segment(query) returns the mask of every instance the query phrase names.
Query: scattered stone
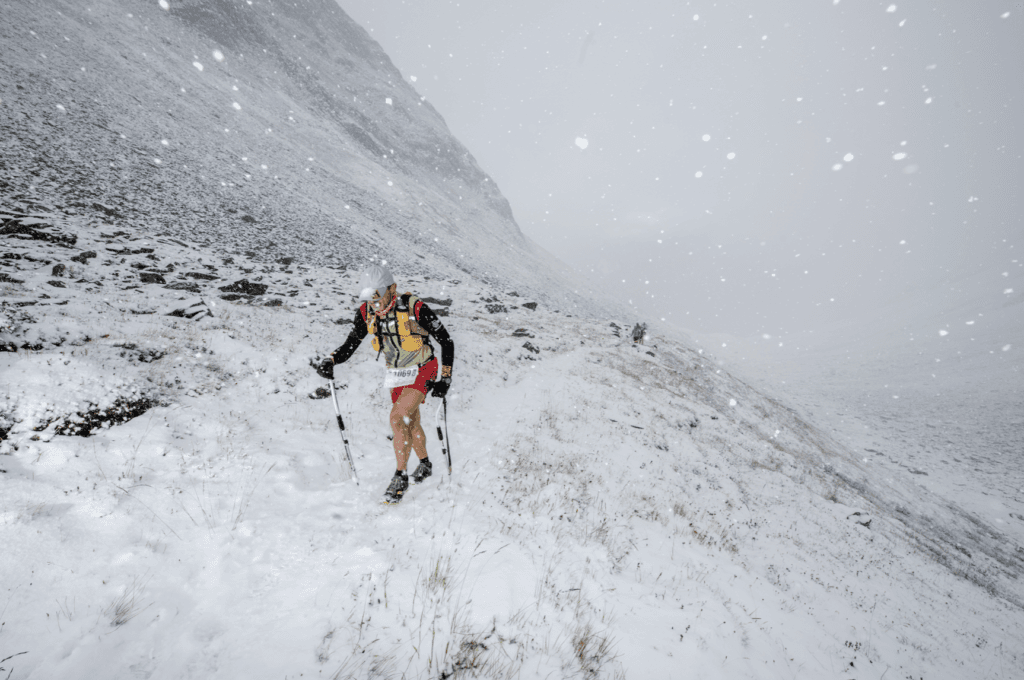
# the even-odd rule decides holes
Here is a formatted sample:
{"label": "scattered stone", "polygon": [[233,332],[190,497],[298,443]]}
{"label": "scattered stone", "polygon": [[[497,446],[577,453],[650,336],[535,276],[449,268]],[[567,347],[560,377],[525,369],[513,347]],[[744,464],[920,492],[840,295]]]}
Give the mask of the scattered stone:
{"label": "scattered stone", "polygon": [[123,358],[127,358],[130,360],[137,360],[143,363],[151,363],[162,358],[168,354],[164,351],[155,349],[141,349],[134,343],[118,343],[113,346],[124,349],[119,355]]}
{"label": "scattered stone", "polygon": [[535,311],[537,307],[538,303],[534,302],[529,302],[522,305],[525,308],[532,310],[530,311]]}
{"label": "scattered stone", "polygon": [[256,296],[265,294],[268,288],[267,284],[253,283],[243,279],[226,286],[220,287],[219,290],[229,293],[239,293]]}
{"label": "scattered stone", "polygon": [[143,272],[139,274],[140,282],[150,284],[166,284],[165,278],[160,274],[149,272]]}
{"label": "scattered stone", "polygon": [[488,312],[492,314],[502,314],[507,313],[507,309],[504,305],[500,304],[487,304],[485,307]]}
{"label": "scattered stone", "polygon": [[69,258],[73,261],[78,262],[82,264],[87,264],[88,259],[95,258],[97,257],[97,252],[89,250],[91,251],[86,251],[76,256]]}
{"label": "scattered stone", "polygon": [[201,291],[200,287],[195,283],[180,281],[176,281],[163,287],[167,289],[174,290],[179,290],[194,293],[200,293]]}
{"label": "scattered stone", "polygon": [[323,399],[327,398],[331,396],[330,390],[326,388],[322,387],[318,387],[314,392],[308,395],[309,398],[315,400]]}
{"label": "scattered stone", "polygon": [[211,311],[202,298],[198,297],[194,297],[178,301],[166,308],[163,313],[168,316],[174,316],[194,320],[198,320],[207,316],[214,316]]}
{"label": "scattered stone", "polygon": [[521,337],[534,338],[535,336],[528,331],[528,330],[524,328],[520,328],[513,331],[512,336],[515,337]]}
{"label": "scattered stone", "polygon": [[52,268],[51,275],[55,277],[63,277],[66,272],[66,266],[62,263],[58,263]]}
{"label": "scattered stone", "polygon": [[251,223],[255,223],[256,221],[257,220],[249,215],[243,215],[240,219],[244,222]]}
{"label": "scattered stone", "polygon": [[24,284],[23,280],[13,278],[8,275],[4,273],[0,273],[0,283]]}
{"label": "scattered stone", "polygon": [[847,519],[853,518],[856,523],[869,529],[872,522],[872,518],[858,510],[847,517]]}
{"label": "scattered stone", "polygon": [[[38,240],[52,243],[65,247],[73,247],[77,241],[77,235],[71,234],[51,234],[40,230],[33,226],[24,225],[19,219],[3,219],[3,225],[0,229],[0,236],[9,236],[25,240]],[[35,225],[45,228],[52,225]]]}
{"label": "scattered stone", "polygon": [[55,433],[59,435],[88,437],[95,430],[105,426],[121,424],[141,415],[158,404],[152,400],[146,397],[130,400],[119,397],[110,408],[104,409],[95,408],[84,413],[79,412],[73,417],[67,418],[55,428]]}
{"label": "scattered stone", "polygon": [[540,354],[540,350],[532,344],[527,341],[522,347],[531,352],[536,354]]}
{"label": "scattered stone", "polygon": [[47,284],[57,288],[64,288],[66,287],[64,282],[57,280],[51,280],[47,282]]}
{"label": "scattered stone", "polygon": [[283,305],[283,301],[279,299],[275,298],[265,302],[263,306],[272,307],[278,307]]}
{"label": "scattered stone", "polygon": [[282,257],[276,260],[275,262],[286,266],[291,265],[295,261],[295,257]]}
{"label": "scattered stone", "polygon": [[229,294],[221,295],[220,298],[226,301],[232,302],[240,300],[245,300],[251,302],[253,296],[249,296],[240,294],[233,294]]}
{"label": "scattered stone", "polygon": [[190,278],[202,280],[215,280],[220,277],[210,274],[198,272],[187,272],[182,275]]}
{"label": "scattered stone", "polygon": [[122,216],[119,212],[117,208],[109,207],[97,202],[95,202],[90,206],[94,209],[103,213],[108,217],[122,218]]}

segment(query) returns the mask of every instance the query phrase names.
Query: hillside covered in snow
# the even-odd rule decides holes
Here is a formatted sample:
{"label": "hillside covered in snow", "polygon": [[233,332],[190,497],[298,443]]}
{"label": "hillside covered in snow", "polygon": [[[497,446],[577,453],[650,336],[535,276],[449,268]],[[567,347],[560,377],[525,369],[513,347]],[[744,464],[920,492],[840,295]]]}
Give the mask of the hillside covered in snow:
{"label": "hillside covered in snow", "polygon": [[[8,4],[0,30],[0,315],[0,674],[4,678],[808,678],[1020,678],[1024,673],[1024,548],[1017,536],[924,484],[913,464],[885,464],[766,387],[756,388],[673,328],[654,323],[644,346],[629,341],[632,318],[571,288],[563,270],[521,236],[501,195],[365,34],[330,3],[213,2]],[[435,398],[422,407],[435,474],[394,507],[378,503],[395,468],[382,370],[368,344],[336,373],[360,484],[350,478],[326,385],[309,362],[340,345],[351,326],[359,268],[380,259],[394,262],[400,288],[416,291],[439,313],[457,348],[447,415],[454,469],[449,477],[434,433]]]}
{"label": "hillside covered in snow", "polygon": [[[86,220],[95,217],[113,225],[144,224],[146,230],[252,256],[267,262],[290,256],[304,262],[352,268],[371,258],[386,259],[402,270],[457,277],[471,275],[500,284],[520,280],[544,295],[555,289],[566,295],[564,267],[523,237],[500,190],[447,128],[440,114],[406,82],[377,44],[331,0],[272,1],[196,0],[165,2],[16,2],[5,7],[0,33],[0,199],[11,210],[10,201],[39,201]],[[564,304],[586,304],[571,291]]]}
{"label": "hillside covered in snow", "polygon": [[[265,265],[184,242],[50,217],[7,217],[5,231],[0,469],[3,597],[0,657],[11,678],[443,677],[1020,678],[1022,548],[992,526],[918,485],[914,470],[879,469],[772,397],[754,390],[678,339],[656,332],[639,348],[626,337],[627,318],[581,318],[477,281],[410,277],[402,281],[440,309],[458,348],[449,422],[454,468],[412,488],[402,506],[381,506],[378,500],[394,468],[381,371],[367,348],[337,372],[361,486],[348,479],[330,399],[307,360],[339,344],[354,304],[354,273],[289,264]],[[437,399],[422,407],[431,424]]]}

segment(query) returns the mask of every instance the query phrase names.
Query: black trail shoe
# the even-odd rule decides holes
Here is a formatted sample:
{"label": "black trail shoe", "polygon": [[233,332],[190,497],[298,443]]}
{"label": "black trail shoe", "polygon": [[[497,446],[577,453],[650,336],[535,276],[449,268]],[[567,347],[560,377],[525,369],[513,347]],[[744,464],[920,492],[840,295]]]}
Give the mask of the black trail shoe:
{"label": "black trail shoe", "polygon": [[411,480],[413,484],[419,484],[432,475],[432,463],[428,460],[421,460],[416,469],[411,476]]}
{"label": "black trail shoe", "polygon": [[396,472],[391,481],[388,488],[384,494],[383,501],[388,504],[396,504],[401,501],[409,485],[409,479],[406,474]]}

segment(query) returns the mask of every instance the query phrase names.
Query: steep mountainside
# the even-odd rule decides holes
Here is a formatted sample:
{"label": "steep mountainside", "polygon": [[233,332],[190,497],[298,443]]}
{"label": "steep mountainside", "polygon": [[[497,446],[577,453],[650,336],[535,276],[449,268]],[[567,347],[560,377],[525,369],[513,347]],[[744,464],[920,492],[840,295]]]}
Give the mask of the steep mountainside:
{"label": "steep mountainside", "polygon": [[[148,230],[270,260],[290,255],[303,262],[357,267],[370,258],[389,260],[397,269],[453,277],[469,273],[515,289],[531,284],[551,298],[564,288],[550,272],[562,267],[523,237],[500,190],[449,131],[440,115],[402,77],[382,49],[331,0],[284,2],[240,0],[82,3],[58,1],[6,3],[0,34],[0,202],[11,211],[41,209],[99,217],[116,226],[142,223]],[[502,258],[482,257],[480,253],[502,253]]]}

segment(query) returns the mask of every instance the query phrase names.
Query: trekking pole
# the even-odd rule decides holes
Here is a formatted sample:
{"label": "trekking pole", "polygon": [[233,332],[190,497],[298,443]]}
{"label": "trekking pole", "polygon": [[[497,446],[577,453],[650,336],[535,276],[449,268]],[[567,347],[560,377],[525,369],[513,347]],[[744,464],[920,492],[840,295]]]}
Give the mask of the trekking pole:
{"label": "trekking pole", "polygon": [[337,421],[344,444],[345,452],[349,469],[354,480],[358,486],[359,482],[354,465],[347,436],[345,430],[345,425],[340,410],[335,387],[334,380],[332,379],[329,381],[333,403],[335,408]]}
{"label": "trekking pole", "polygon": [[[438,436],[442,446],[442,450],[446,457],[450,477],[452,472],[452,464],[450,450],[450,441],[447,435],[447,417],[446,398],[442,396],[442,403],[439,407],[435,415],[435,422]],[[442,430],[440,423],[442,408],[444,412],[444,434]]]}

